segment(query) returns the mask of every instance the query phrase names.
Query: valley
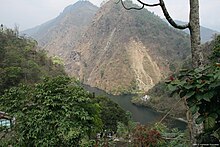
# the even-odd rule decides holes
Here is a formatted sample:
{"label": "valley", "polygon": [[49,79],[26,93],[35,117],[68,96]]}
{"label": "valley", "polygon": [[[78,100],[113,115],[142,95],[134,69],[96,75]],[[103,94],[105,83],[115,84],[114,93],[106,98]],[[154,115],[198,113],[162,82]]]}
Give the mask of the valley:
{"label": "valley", "polygon": [[[157,83],[169,75],[172,71],[171,66],[178,69],[185,58],[190,55],[189,39],[188,35],[173,29],[157,16],[145,9],[141,11],[127,11],[122,6],[111,1],[106,2],[101,8],[98,8],[88,1],[80,1],[68,7],[56,18],[45,23],[35,28],[22,32],[29,35],[38,41],[43,50],[47,51],[49,56],[56,56],[64,61],[65,71],[71,76],[75,77],[84,83],[101,89],[113,94],[132,93],[143,93],[149,90]],[[128,3],[130,6],[135,4]]]}
{"label": "valley", "polygon": [[[30,29],[20,32],[17,24],[13,30],[1,23],[0,32],[0,141],[1,146],[67,146],[80,147],[95,146],[123,147],[132,146],[176,146],[183,145],[190,146],[202,143],[219,144],[220,128],[220,102],[219,98],[220,92],[220,36],[216,31],[200,26],[199,7],[198,0],[190,0],[189,23],[183,26],[177,25],[168,14],[163,0],[153,6],[160,6],[169,24],[147,9],[148,4],[138,1],[144,6],[141,7],[129,0],[122,1],[104,0],[99,7],[87,0],[80,0],[68,6],[54,18]],[[180,25],[184,22],[177,21]]]}

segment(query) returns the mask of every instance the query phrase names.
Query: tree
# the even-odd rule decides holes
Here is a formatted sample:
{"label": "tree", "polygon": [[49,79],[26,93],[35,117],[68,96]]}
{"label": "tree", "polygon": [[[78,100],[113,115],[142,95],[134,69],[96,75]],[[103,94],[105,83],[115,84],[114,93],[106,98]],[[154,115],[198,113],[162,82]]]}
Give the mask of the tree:
{"label": "tree", "polygon": [[49,77],[60,75],[65,75],[65,73],[62,65],[61,64],[53,63],[51,59],[47,57],[45,52],[40,51],[36,51],[37,46],[37,42],[35,40],[22,36],[14,35],[17,33],[13,30],[5,28],[3,31],[0,31],[0,87],[0,95],[4,93],[4,90],[13,87],[11,86],[16,86],[20,83],[33,84],[37,82],[41,81],[43,76],[51,76]]}
{"label": "tree", "polygon": [[[6,91],[4,95],[0,97],[0,110],[5,112],[11,116],[15,117],[16,121],[15,125],[12,129],[14,133],[13,134],[11,142],[9,140],[9,144],[16,144],[19,146],[79,146],[82,139],[88,138],[102,127],[102,123],[99,115],[100,113],[100,109],[98,104],[93,102],[90,94],[81,87],[78,82],[74,81],[67,77],[60,76],[55,78],[45,78],[43,82],[35,85],[34,87],[22,85],[19,86]],[[1,139],[0,144],[3,143]]]}
{"label": "tree", "polygon": [[[182,25],[177,24],[172,18],[167,10],[166,6],[165,5],[164,0],[159,0],[159,2],[154,4],[149,4],[140,0],[137,0],[142,6],[138,8],[136,7],[126,7],[124,2],[122,1],[124,0],[119,0],[125,9],[130,10],[134,9],[136,10],[140,10],[144,8],[145,6],[152,7],[160,6],[166,19],[169,23],[169,24],[175,28],[180,29],[186,29],[188,28],[190,32],[191,46],[192,60],[192,64],[194,68],[201,67],[203,67],[204,62],[203,53],[201,46],[200,30],[199,7],[199,0],[190,0],[190,14],[189,23]],[[195,137],[198,133],[199,132],[200,133],[202,129],[201,128],[203,127],[198,127],[201,129],[196,128],[195,122],[196,114],[194,118],[191,117],[189,121],[191,121],[193,118],[193,123],[190,128],[192,129],[191,136],[192,143],[194,143],[196,142]]]}
{"label": "tree", "polygon": [[111,132],[116,132],[117,130],[117,125],[119,122],[125,125],[128,125],[129,119],[129,114],[128,114],[117,104],[108,98],[103,96],[97,96],[99,97],[95,97],[94,102],[98,103],[100,105],[101,109],[101,117],[103,124],[103,129],[108,131]]}

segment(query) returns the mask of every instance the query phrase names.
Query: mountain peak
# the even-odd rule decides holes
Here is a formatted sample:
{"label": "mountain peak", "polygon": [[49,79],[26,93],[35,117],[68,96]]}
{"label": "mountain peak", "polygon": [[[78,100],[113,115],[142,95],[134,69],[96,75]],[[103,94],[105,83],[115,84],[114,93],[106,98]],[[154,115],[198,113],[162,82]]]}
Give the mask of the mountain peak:
{"label": "mountain peak", "polygon": [[63,11],[62,13],[64,14],[68,13],[72,13],[70,12],[75,11],[79,9],[98,9],[98,7],[93,4],[89,1],[85,0],[80,0],[75,3],[66,7]]}

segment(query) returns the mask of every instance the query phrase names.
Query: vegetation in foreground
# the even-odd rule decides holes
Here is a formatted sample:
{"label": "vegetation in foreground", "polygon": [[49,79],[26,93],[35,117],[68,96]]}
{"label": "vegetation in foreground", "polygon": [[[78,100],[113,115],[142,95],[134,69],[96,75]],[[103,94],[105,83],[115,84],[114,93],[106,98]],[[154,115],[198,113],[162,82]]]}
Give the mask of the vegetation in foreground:
{"label": "vegetation in foreground", "polygon": [[116,132],[117,128],[117,124],[119,121],[124,124],[128,124],[128,118],[126,112],[123,110],[116,104],[104,97],[94,97],[80,86],[80,83],[73,79],[66,77],[61,64],[53,61],[52,59],[47,58],[45,53],[36,51],[37,47],[37,42],[31,39],[19,36],[17,30],[5,29],[0,30],[0,49],[1,53],[0,64],[0,71],[1,75],[0,80],[0,110],[4,112],[13,119],[14,124],[12,124],[10,129],[6,126],[1,126],[0,133],[0,144],[4,146],[10,145],[25,146],[51,146],[67,145],[76,146],[81,145],[86,146],[93,143],[96,133],[106,129],[109,132]]}
{"label": "vegetation in foreground", "polygon": [[[77,81],[64,76],[60,76],[55,78],[46,78],[41,82],[33,86],[23,85],[18,86],[5,91],[5,94],[0,97],[1,104],[0,105],[0,109],[5,111],[16,119],[15,124],[13,124],[9,132],[2,132],[5,133],[9,133],[6,136],[2,137],[0,143],[5,146],[9,145],[28,146],[92,146],[96,144],[100,146],[106,144],[113,146],[123,143],[129,145],[158,145],[162,146],[167,144],[174,143],[172,139],[173,138],[184,134],[181,132],[167,129],[164,125],[144,126],[134,123],[129,119],[129,115],[116,104],[115,104],[108,99],[103,97],[95,97],[91,94],[83,89]],[[114,137],[119,139],[119,141],[114,141],[112,137],[108,136],[110,132]],[[96,135],[99,133],[103,134],[98,139]],[[172,141],[167,140],[167,135],[170,136]],[[183,141],[174,139],[176,143]],[[168,133],[174,133],[173,136]]]}

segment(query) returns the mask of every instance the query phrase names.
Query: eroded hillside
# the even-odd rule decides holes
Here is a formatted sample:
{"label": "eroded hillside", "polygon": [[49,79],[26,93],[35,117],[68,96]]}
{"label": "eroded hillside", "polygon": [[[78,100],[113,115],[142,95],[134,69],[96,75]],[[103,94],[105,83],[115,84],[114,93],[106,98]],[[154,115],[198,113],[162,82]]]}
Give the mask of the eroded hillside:
{"label": "eroded hillside", "polygon": [[[41,30],[46,30],[44,31],[36,31],[33,36],[38,35],[40,43],[49,54],[61,57],[64,61],[66,70],[69,75],[77,77],[86,84],[114,93],[146,91],[149,89],[162,79],[168,75],[171,71],[175,71],[178,67],[181,61],[187,57],[190,51],[189,46],[189,39],[187,35],[172,28],[157,16],[145,9],[140,11],[128,11],[123,8],[121,4],[117,4],[113,1],[108,1],[95,13],[95,9],[90,2],[80,1],[75,4],[66,8],[62,14],[55,19],[42,26]],[[91,14],[85,13],[80,13],[81,17],[67,17],[65,14],[71,10],[71,16],[79,15],[78,10],[84,10],[85,3],[90,5],[94,18]],[[87,25],[83,26],[84,19],[89,20]],[[53,24],[56,19],[56,25],[46,25],[49,23]],[[134,5],[130,2],[125,2],[129,5]],[[75,22],[81,26],[80,28],[76,26]],[[75,6],[77,3],[77,12]]]}
{"label": "eroded hillside", "polygon": [[80,42],[74,50],[80,55],[80,60],[69,60],[69,65],[75,64],[75,66],[70,66],[67,70],[70,74],[78,76],[85,83],[95,87],[98,87],[107,91],[115,93],[130,91],[146,91],[170,73],[172,67],[177,67],[180,61],[184,59],[189,53],[189,41],[185,34],[174,30],[165,23],[158,17],[146,10],[140,11],[127,11],[122,6],[111,1],[102,6],[96,15],[92,23]]}

